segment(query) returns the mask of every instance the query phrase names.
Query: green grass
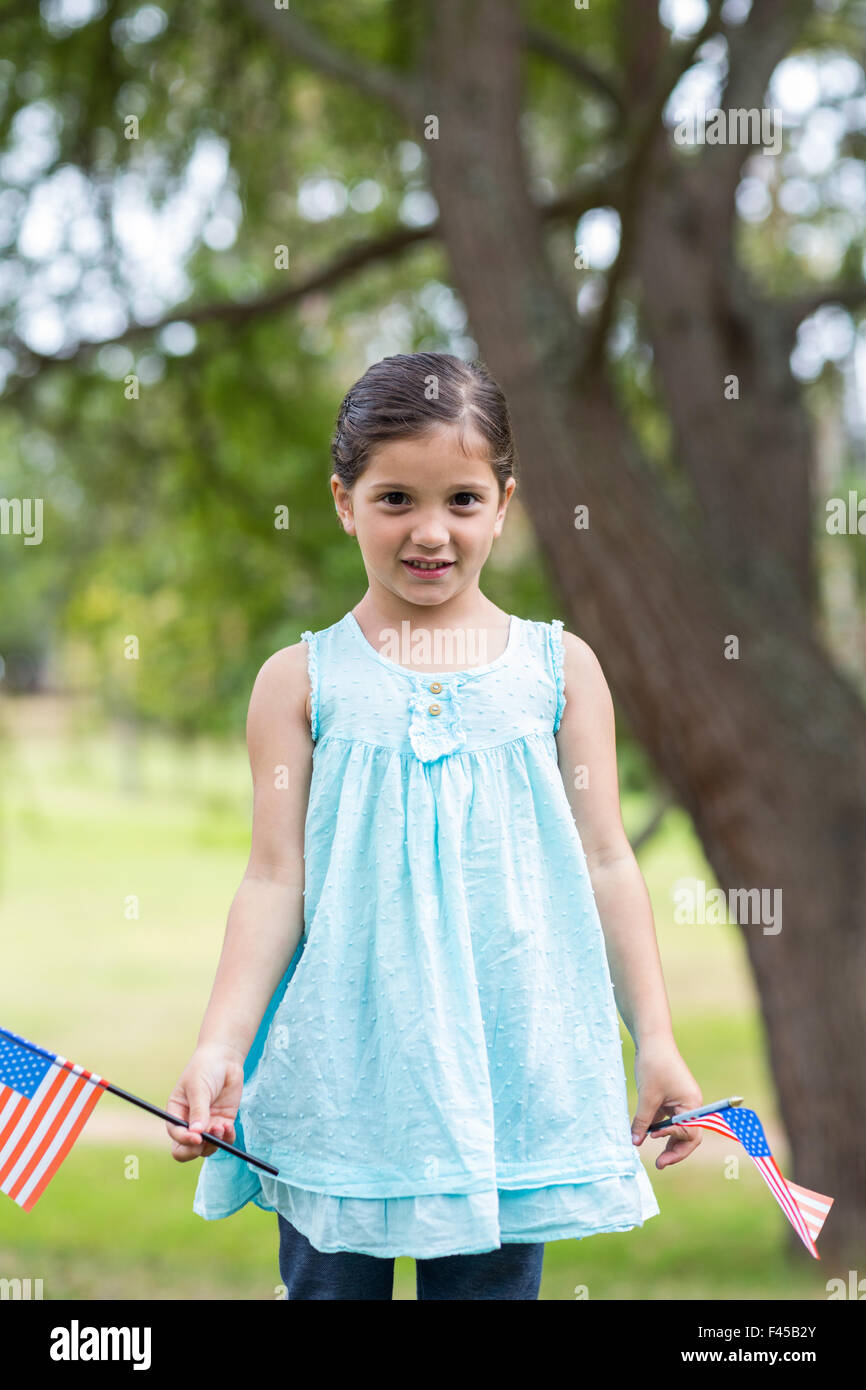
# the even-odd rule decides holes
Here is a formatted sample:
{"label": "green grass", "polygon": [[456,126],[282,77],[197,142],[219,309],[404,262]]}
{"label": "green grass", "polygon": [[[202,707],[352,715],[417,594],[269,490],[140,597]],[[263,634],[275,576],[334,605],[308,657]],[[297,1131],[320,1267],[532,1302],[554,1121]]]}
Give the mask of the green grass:
{"label": "green grass", "polygon": [[[151,1148],[139,1154],[138,1177],[128,1178],[128,1149],[123,1146],[78,1146],[66,1160],[40,1202],[27,1214],[6,1200],[0,1220],[0,1273],[3,1277],[42,1278],[44,1299],[210,1300],[271,1300],[279,1296],[277,1217],[250,1205],[224,1221],[206,1222],[190,1211],[199,1164],[178,1165],[164,1152]],[[783,1252],[784,1220],[750,1164],[735,1183],[683,1164],[654,1176],[661,1213],[636,1230],[547,1244],[540,1299],[573,1300],[580,1285],[590,1300],[753,1299],[825,1299],[825,1280],[836,1272],[804,1255],[789,1265]],[[402,1257],[395,1262],[394,1299],[415,1299],[415,1261]]]}
{"label": "green grass", "polygon": [[[0,782],[0,932],[4,967],[0,984],[0,1023],[57,1050],[163,1106],[196,1041],[221,946],[226,914],[247,862],[251,795],[245,747],[181,746],[156,737],[141,742],[137,791],[123,790],[129,773],[115,739],[83,722],[28,733],[32,705],[7,703],[0,710],[7,729]],[[272,1299],[279,1285],[276,1217],[251,1205],[225,1221],[206,1222],[191,1211],[199,1164],[176,1164],[161,1121],[153,1117],[155,1147],[127,1139],[95,1143],[86,1130],[34,1210],[25,1214],[7,1198],[0,1199],[0,1276],[42,1278],[46,1299]],[[662,1211],[641,1229],[547,1244],[542,1299],[574,1299],[576,1286],[586,1286],[590,1299],[824,1298],[830,1270],[801,1251],[787,1254],[787,1223],[745,1154],[736,1181],[725,1176],[731,1145],[706,1132],[698,1157],[660,1172],[652,1164],[662,1144],[647,1141],[642,1152]],[[736,927],[673,924],[671,889],[676,879],[693,876],[714,882],[685,816],[673,810],[640,859],[651,894],[677,1041],[707,1100],[739,1092],[770,1126],[778,1123],[755,995]],[[414,1299],[414,1260],[396,1261],[395,1298]],[[623,803],[625,826],[635,832],[650,809],[635,797]],[[630,1113],[634,1113],[633,1046],[622,1028]],[[94,1113],[126,1117],[131,1109],[109,1094]],[[785,1146],[776,1155],[786,1172]]]}

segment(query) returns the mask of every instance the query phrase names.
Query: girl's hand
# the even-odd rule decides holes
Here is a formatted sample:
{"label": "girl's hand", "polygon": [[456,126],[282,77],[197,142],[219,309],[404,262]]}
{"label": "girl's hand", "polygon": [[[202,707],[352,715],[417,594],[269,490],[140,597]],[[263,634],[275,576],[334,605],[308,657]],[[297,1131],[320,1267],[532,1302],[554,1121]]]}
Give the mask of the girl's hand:
{"label": "girl's hand", "polygon": [[166,1123],[166,1129],[172,1140],[172,1156],[180,1163],[216,1152],[217,1145],[200,1139],[200,1132],[206,1131],[233,1144],[235,1140],[234,1120],[241,1100],[244,1076],[242,1056],[236,1048],[211,1044],[197,1049],[179,1079],[167,1103],[166,1109],[187,1121],[187,1125]]}
{"label": "girl's hand", "polygon": [[[703,1102],[701,1090],[680,1054],[674,1041],[670,1040],[651,1042],[637,1048],[635,1056],[635,1078],[638,1090],[638,1107],[632,1126],[632,1134],[638,1136],[638,1145],[644,1141],[648,1126],[679,1112],[698,1108]],[[659,1169],[679,1162],[690,1155],[702,1141],[699,1130],[670,1125],[650,1136],[654,1139],[667,1139],[667,1146],[656,1158],[655,1167]]]}

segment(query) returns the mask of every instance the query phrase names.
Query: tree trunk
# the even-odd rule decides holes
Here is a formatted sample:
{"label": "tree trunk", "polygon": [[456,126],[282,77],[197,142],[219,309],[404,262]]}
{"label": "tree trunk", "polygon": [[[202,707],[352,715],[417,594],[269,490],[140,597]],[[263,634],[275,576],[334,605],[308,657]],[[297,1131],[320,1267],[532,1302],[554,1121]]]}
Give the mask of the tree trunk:
{"label": "tree trunk", "polygon": [[[828,1277],[866,1253],[866,1094],[861,1075],[866,1046],[866,715],[856,691],[835,669],[812,629],[808,428],[784,358],[761,359],[775,340],[744,313],[742,286],[689,238],[709,235],[706,199],[719,196],[702,167],[689,184],[662,149],[653,151],[657,176],[638,203],[633,270],[674,425],[676,462],[692,481],[695,508],[687,520],[662,490],[632,436],[603,365],[580,372],[583,331],[548,264],[519,137],[522,57],[516,7],[496,0],[437,0],[427,63],[429,111],[439,117],[439,136],[427,145],[444,242],[483,357],[509,398],[522,470],[522,493],[575,629],[595,650],[631,727],[690,816],[722,889],[781,891],[782,929],[766,934],[760,921],[741,925],[762,1005],[769,1056],[792,1154],[786,1177],[836,1198],[819,1244]],[[722,378],[737,371],[757,400],[724,401]],[[589,505],[589,529],[576,531],[572,518],[579,503]],[[729,636],[739,639],[738,659],[724,655]]]}

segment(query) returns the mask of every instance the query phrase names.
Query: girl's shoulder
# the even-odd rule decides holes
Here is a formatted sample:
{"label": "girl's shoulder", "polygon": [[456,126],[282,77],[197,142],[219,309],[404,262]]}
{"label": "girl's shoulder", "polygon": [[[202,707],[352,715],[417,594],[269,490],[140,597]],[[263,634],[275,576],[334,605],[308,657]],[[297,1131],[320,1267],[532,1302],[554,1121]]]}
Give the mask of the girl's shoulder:
{"label": "girl's shoulder", "polygon": [[562,619],[555,618],[548,620],[525,620],[524,630],[532,633],[532,645],[536,654],[543,663],[555,682],[556,700],[553,728],[554,733],[558,733],[566,707],[569,703],[583,705],[589,700],[597,702],[609,696],[600,665],[592,649],[586,641],[566,628]]}
{"label": "girl's shoulder", "polygon": [[576,673],[588,673],[601,671],[600,663],[593,649],[583,638],[564,628],[560,620],[555,620],[551,626],[559,625],[559,637],[562,647],[565,665]]}
{"label": "girl's shoulder", "polygon": [[317,713],[320,653],[337,645],[337,651],[331,654],[340,656],[340,638],[345,632],[348,614],[326,627],[316,630],[304,629],[299,641],[278,650],[264,663],[257,678],[273,687],[282,710],[302,710],[305,723],[314,740],[317,736]]}
{"label": "girl's shoulder", "polygon": [[578,713],[580,718],[607,719],[611,717],[613,706],[612,697],[600,662],[594,651],[586,641],[572,632],[562,629],[558,677],[561,693],[562,713],[567,703],[571,704],[572,721]]}
{"label": "girl's shoulder", "polygon": [[311,719],[311,703],[312,691],[308,670],[308,644],[304,639],[279,649],[263,662],[254,681],[250,702],[251,715],[257,707],[265,713],[272,710],[276,718],[287,713],[300,713],[309,727]]}
{"label": "girl's shoulder", "polygon": [[555,619],[550,626],[559,626],[559,635],[566,661],[573,666],[581,665],[589,667],[593,665],[598,665],[598,660],[593,650],[585,640],[563,626],[561,620]]}

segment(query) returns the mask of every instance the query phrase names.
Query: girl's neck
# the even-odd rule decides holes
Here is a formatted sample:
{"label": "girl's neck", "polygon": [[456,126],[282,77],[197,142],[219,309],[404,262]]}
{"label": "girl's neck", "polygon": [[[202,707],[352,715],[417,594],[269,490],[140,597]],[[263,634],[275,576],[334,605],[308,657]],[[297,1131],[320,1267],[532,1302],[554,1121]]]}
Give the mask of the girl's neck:
{"label": "girl's neck", "polygon": [[461,594],[459,605],[456,601],[425,605],[400,604],[390,595],[391,602],[375,597],[369,589],[352,611],[364,632],[386,629],[401,631],[407,622],[411,633],[454,631],[495,633],[508,631],[510,616],[488,600],[479,590],[467,598]]}
{"label": "girl's neck", "polygon": [[381,604],[368,593],[351,612],[367,641],[377,651],[399,644],[398,664],[425,672],[443,672],[490,664],[503,654],[509,641],[511,617],[477,593],[478,604],[460,604],[412,605]]}

